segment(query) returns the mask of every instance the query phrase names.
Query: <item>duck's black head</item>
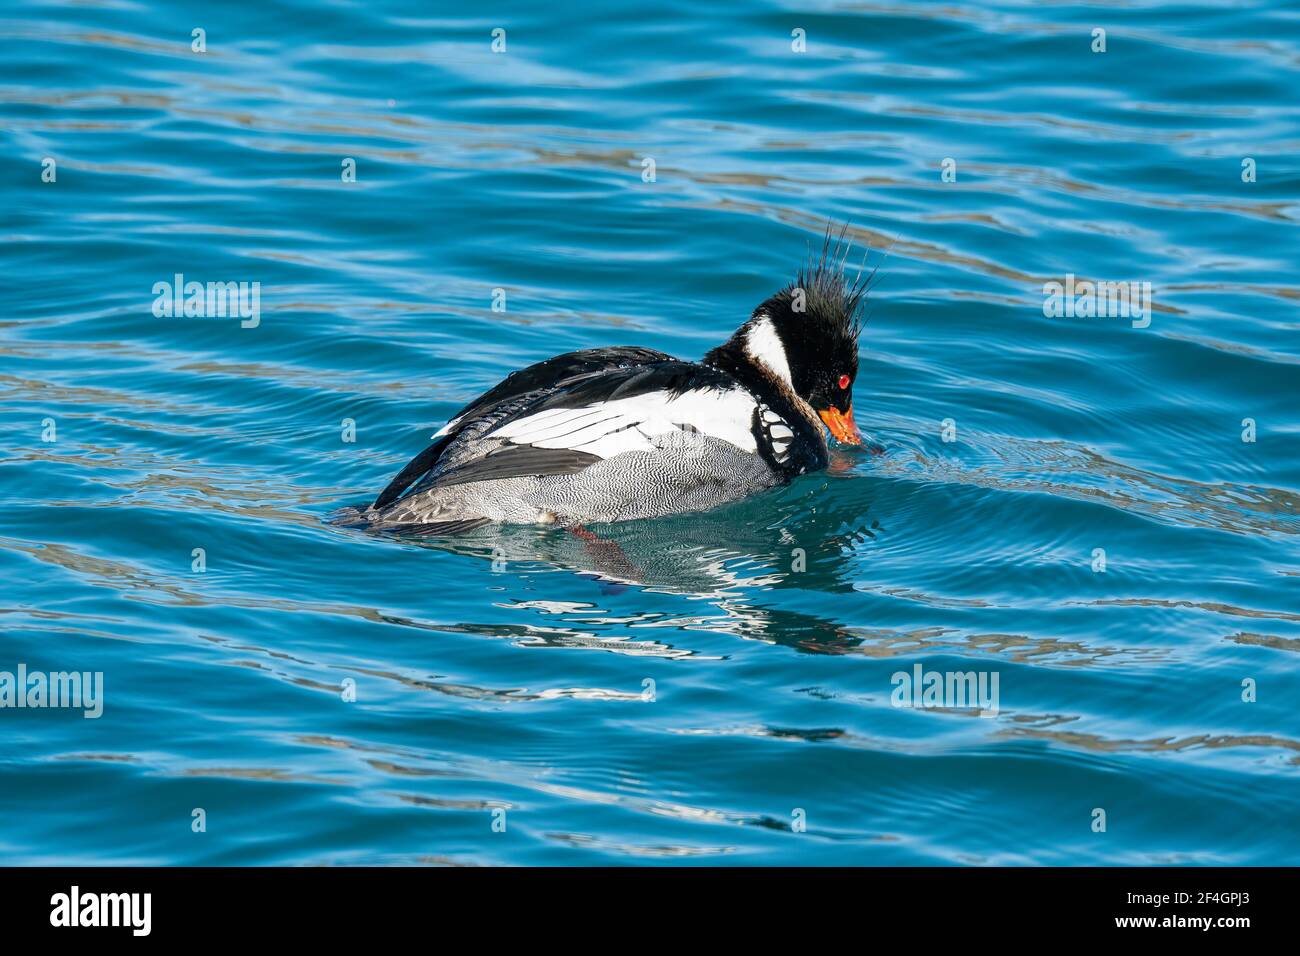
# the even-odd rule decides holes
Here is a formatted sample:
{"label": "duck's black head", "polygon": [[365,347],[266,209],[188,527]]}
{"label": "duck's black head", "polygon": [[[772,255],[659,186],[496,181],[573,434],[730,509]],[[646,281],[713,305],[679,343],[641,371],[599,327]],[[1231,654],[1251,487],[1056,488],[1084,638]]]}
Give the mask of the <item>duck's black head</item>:
{"label": "duck's black head", "polygon": [[787,383],[795,394],[811,405],[837,440],[848,444],[862,444],[862,437],[853,421],[852,394],[858,371],[858,339],[862,327],[861,314],[868,276],[851,280],[844,275],[843,236],[832,250],[829,235],[819,258],[809,263],[792,283],[765,300],[729,341],[706,356],[704,361],[723,366],[748,363]]}

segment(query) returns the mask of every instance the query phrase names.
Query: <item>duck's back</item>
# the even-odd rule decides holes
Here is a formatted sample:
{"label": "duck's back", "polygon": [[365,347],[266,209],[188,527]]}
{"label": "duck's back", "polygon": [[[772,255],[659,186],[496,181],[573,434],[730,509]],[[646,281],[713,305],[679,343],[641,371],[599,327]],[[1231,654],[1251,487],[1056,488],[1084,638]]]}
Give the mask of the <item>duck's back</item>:
{"label": "duck's back", "polygon": [[700,510],[740,498],[786,480],[793,434],[788,423],[727,373],[646,349],[622,348],[566,353],[515,373],[461,411],[382,493],[365,517],[369,527],[419,533],[452,533],[489,521],[517,523],[551,522],[574,523],[612,521]]}

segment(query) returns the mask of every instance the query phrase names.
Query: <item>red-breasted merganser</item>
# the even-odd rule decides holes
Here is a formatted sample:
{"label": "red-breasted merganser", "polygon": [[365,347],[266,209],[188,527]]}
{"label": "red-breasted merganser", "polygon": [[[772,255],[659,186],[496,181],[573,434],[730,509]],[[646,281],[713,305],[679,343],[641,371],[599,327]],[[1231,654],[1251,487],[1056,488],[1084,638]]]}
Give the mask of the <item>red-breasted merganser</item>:
{"label": "red-breasted merganser", "polygon": [[456,414],[353,522],[375,530],[420,535],[457,534],[488,523],[583,525],[705,510],[777,486],[829,465],[829,449],[823,426],[840,442],[858,446],[863,440],[853,420],[852,392],[858,369],[858,341],[866,279],[846,279],[838,242],[832,251],[828,236],[820,258],[801,271],[796,280],[763,302],[729,340],[694,363],[640,347],[613,347],[569,352],[515,372]]}

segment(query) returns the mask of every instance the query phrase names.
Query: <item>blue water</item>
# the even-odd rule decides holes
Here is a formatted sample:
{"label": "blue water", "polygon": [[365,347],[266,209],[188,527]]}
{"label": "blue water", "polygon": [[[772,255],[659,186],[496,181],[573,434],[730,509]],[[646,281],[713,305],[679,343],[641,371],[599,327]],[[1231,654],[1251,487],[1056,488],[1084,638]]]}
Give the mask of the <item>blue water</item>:
{"label": "blue water", "polygon": [[[67,709],[0,709],[0,861],[25,864],[973,864],[1300,863],[1300,288],[1294,279],[1300,202],[1300,14],[1285,2],[1108,6],[922,3],[493,5],[360,2],[248,4],[107,0],[7,5],[0,19],[4,311],[0,334],[0,670],[102,672],[103,716]],[[886,452],[837,451],[831,470],[713,514],[596,528],[606,545],[532,527],[424,545],[371,537],[327,522],[336,508],[370,499],[454,410],[516,368],[571,348],[634,343],[698,358],[787,280],[831,220],[879,265],[855,397],[858,423]],[[1044,283],[1067,277],[1152,283],[1151,320],[1044,315]],[[154,285],[181,273],[187,280],[260,283],[260,320],[153,315]],[[996,675],[998,710],[895,706],[895,673]]]}

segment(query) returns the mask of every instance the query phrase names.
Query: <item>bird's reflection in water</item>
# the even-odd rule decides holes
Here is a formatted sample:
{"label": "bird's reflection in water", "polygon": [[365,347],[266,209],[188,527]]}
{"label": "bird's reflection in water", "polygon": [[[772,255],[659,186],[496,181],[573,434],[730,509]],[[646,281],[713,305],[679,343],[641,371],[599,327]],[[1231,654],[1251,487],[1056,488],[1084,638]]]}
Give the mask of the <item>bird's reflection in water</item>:
{"label": "bird's reflection in water", "polygon": [[880,530],[859,498],[848,509],[824,497],[783,490],[703,513],[571,529],[494,525],[457,538],[406,539],[417,545],[480,558],[502,569],[540,565],[591,578],[605,595],[621,594],[633,589],[705,599],[722,614],[709,616],[703,627],[749,639],[778,643],[817,653],[841,653],[862,643],[846,625],[799,611],[756,606],[754,601],[763,590],[793,588],[826,592],[851,592],[851,555]]}

